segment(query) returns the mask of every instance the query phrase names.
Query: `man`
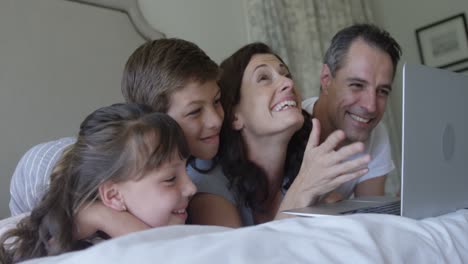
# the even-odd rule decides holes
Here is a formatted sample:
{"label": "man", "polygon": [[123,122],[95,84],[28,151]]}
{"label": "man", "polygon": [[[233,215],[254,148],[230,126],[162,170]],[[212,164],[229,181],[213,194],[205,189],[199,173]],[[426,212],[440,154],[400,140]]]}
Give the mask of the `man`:
{"label": "man", "polygon": [[384,195],[386,175],[395,168],[391,156],[389,138],[384,125],[380,122],[383,117],[388,98],[392,90],[392,84],[399,59],[401,55],[401,49],[398,43],[385,31],[373,25],[367,24],[356,24],[343,29],[334,36],[324,58],[324,64],[320,76],[320,96],[308,99],[303,102],[303,108],[319,120],[321,125],[320,141],[322,142],[334,131],[338,129],[345,131],[346,138],[342,145],[358,141],[365,143],[365,153],[369,153],[372,159],[369,165],[369,172],[360,178],[346,183],[339,187],[334,194],[342,198],[347,198],[353,194],[357,197],[367,196]]}

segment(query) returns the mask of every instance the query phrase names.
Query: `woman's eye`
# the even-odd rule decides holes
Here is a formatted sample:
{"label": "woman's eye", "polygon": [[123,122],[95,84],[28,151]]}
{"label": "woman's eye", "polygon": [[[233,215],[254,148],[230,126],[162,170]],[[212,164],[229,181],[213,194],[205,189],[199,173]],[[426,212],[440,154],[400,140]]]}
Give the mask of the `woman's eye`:
{"label": "woman's eye", "polygon": [[264,81],[269,79],[270,78],[266,75],[260,75],[257,80],[259,82]]}

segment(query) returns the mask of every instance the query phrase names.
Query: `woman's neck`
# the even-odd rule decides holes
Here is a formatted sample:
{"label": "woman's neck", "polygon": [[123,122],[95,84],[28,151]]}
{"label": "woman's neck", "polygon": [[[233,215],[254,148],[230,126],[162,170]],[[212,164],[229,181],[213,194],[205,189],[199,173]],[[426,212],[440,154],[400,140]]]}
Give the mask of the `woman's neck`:
{"label": "woman's neck", "polygon": [[247,150],[248,159],[260,167],[265,171],[268,183],[269,191],[273,192],[280,187],[283,179],[285,161],[287,149],[290,138],[283,138],[276,136],[257,138],[246,136],[244,134],[244,143]]}

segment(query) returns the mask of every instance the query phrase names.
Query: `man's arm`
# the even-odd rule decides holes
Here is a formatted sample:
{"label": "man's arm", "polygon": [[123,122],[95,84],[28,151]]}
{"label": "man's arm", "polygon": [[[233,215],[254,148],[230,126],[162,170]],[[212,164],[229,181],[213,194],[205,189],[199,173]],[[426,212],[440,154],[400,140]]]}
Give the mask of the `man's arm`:
{"label": "man's arm", "polygon": [[385,187],[386,175],[382,175],[384,176],[380,176],[369,179],[357,184],[354,191],[354,195],[357,197],[372,196],[381,196],[385,195]]}

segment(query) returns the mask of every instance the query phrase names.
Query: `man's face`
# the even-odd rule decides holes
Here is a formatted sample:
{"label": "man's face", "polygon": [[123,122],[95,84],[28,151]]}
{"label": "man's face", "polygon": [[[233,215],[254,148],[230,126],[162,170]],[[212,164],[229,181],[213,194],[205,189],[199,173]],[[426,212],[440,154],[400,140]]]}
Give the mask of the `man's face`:
{"label": "man's face", "polygon": [[347,141],[351,142],[367,140],[372,130],[380,121],[383,116],[388,97],[392,89],[393,73],[393,66],[391,58],[387,53],[375,47],[370,46],[362,40],[356,39],[351,45],[345,58],[342,68],[338,69],[333,77],[325,64],[321,77],[322,92],[321,96],[325,96],[327,103],[327,116],[331,130],[340,129],[344,131],[347,137]]}

